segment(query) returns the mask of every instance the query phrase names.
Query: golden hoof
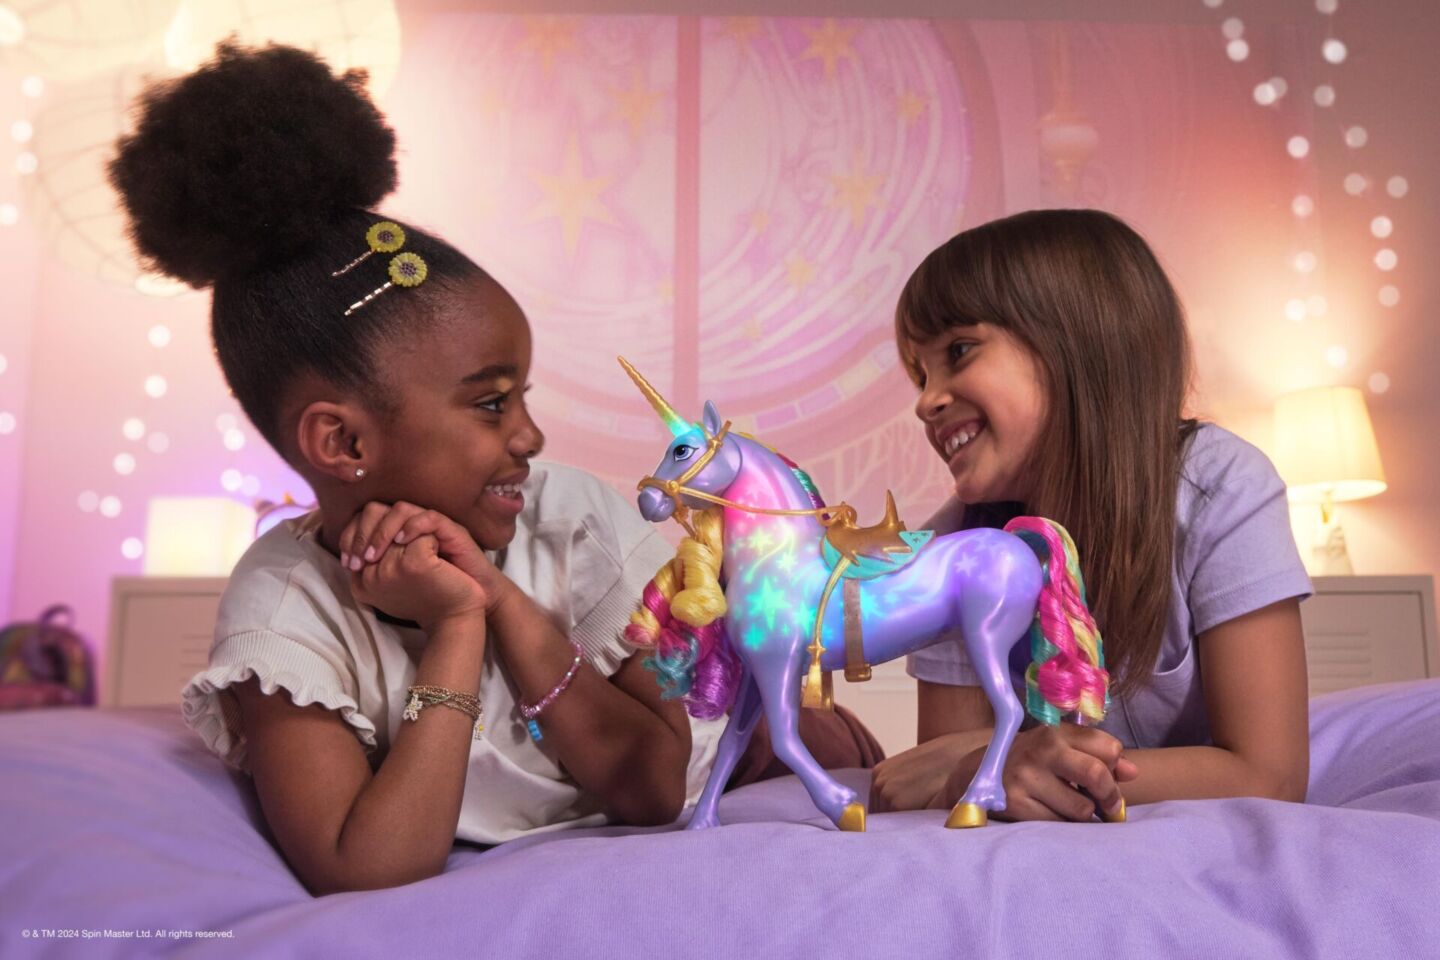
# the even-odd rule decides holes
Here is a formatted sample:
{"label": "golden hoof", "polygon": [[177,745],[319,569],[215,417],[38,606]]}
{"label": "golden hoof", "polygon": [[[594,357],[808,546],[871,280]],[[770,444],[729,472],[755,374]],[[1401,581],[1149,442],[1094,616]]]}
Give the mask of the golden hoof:
{"label": "golden hoof", "polygon": [[866,832],[866,812],[864,806],[858,802],[852,802],[846,806],[838,823],[839,830],[846,832]]}
{"label": "golden hoof", "polygon": [[1113,823],[1122,823],[1127,821],[1127,811],[1124,799],[1122,798],[1119,808],[1114,814],[1102,814],[1101,818],[1104,822]]}
{"label": "golden hoof", "polygon": [[946,828],[972,828],[985,826],[988,821],[986,810],[975,803],[959,803],[952,810],[945,824]]}

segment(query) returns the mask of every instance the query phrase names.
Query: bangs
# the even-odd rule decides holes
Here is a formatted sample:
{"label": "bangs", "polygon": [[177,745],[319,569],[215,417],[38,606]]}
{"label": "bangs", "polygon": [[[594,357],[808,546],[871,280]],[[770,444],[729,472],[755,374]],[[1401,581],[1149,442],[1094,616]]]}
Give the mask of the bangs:
{"label": "bangs", "polygon": [[958,246],[966,235],[962,233],[930,253],[914,271],[903,288],[897,302],[895,320],[897,350],[910,378],[918,385],[922,377],[911,345],[925,343],[957,326],[973,326],[983,322],[1005,325],[998,317],[998,311],[989,310],[973,296],[979,287],[972,260]]}

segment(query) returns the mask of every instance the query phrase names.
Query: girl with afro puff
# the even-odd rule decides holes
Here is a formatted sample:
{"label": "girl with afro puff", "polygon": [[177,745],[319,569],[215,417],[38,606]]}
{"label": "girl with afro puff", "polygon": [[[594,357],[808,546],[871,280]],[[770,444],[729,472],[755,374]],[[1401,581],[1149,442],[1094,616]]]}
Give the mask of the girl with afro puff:
{"label": "girl with afro puff", "polygon": [[[712,764],[722,720],[692,720],[678,700],[669,702],[621,633],[644,585],[673,550],[615,491],[580,470],[535,461],[545,439],[524,405],[533,345],[526,315],[504,288],[460,251],[434,235],[373,210],[396,185],[395,137],[364,91],[362,72],[335,75],[312,54],[276,45],[252,49],[222,43],[214,59],[186,77],[152,86],[143,96],[135,133],[122,139],[110,170],[140,252],[161,271],[212,293],[211,334],[224,377],[252,424],[313,489],[319,508],[262,535],[236,566],[222,601],[208,665],[182,692],[186,722],[227,762],[251,774],[274,839],[303,883],[314,893],[398,885],[440,873],[456,838],[483,844],[574,826],[669,823],[697,798]],[[880,751],[858,722],[841,714],[807,738],[830,766],[872,766]],[[753,756],[731,785],[782,771]]]}

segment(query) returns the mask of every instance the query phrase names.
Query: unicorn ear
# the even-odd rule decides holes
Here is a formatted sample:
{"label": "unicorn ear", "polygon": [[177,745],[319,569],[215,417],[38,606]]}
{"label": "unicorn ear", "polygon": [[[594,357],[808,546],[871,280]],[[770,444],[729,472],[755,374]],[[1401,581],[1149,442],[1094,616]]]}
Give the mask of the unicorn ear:
{"label": "unicorn ear", "polygon": [[706,433],[712,436],[717,435],[722,427],[722,420],[713,402],[706,400],[704,407],[704,411],[703,422]]}

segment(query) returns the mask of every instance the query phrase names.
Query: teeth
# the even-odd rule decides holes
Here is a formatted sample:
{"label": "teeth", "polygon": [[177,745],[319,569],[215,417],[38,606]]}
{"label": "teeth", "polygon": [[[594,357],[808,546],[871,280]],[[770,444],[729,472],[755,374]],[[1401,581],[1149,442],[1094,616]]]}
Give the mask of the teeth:
{"label": "teeth", "polygon": [[521,487],[515,484],[508,484],[506,485],[490,485],[483,488],[488,492],[496,494],[504,497],[513,498],[517,497],[520,493]]}
{"label": "teeth", "polygon": [[974,434],[966,431],[962,431],[952,436],[947,442],[945,446],[945,453],[947,457],[953,455],[956,450],[967,444],[979,433],[978,429]]}

